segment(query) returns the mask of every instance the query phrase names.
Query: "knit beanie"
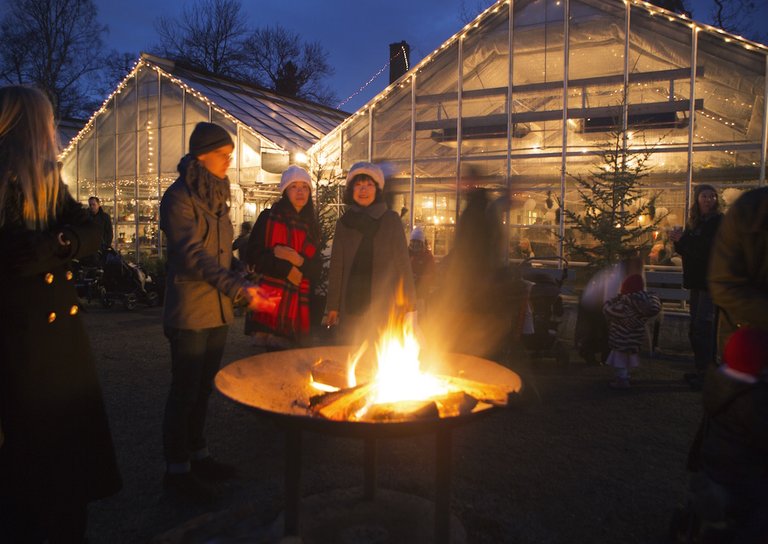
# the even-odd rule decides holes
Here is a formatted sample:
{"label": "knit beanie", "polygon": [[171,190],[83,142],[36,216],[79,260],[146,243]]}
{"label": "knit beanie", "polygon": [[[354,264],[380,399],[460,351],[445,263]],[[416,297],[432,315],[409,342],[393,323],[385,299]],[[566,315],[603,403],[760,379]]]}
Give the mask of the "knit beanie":
{"label": "knit beanie", "polygon": [[346,184],[348,187],[350,183],[357,175],[368,175],[377,184],[378,188],[382,190],[384,189],[385,181],[383,170],[377,165],[367,162],[357,162],[350,169],[346,179]]}
{"label": "knit beanie", "polygon": [[426,238],[425,239],[425,234],[422,228],[418,227],[417,227],[412,230],[410,237],[411,241],[415,240],[424,242]]}
{"label": "knit beanie", "polygon": [[189,139],[189,153],[196,157],[224,146],[229,145],[234,145],[232,138],[228,132],[220,126],[212,123],[204,122],[200,122],[195,127]]}
{"label": "knit beanie", "polygon": [[621,294],[627,294],[636,292],[644,290],[644,282],[643,277],[639,274],[632,274],[625,279],[622,283],[620,290]]}
{"label": "knit beanie", "polygon": [[293,165],[283,171],[279,187],[279,192],[282,194],[291,184],[299,182],[305,182],[311,187],[311,178],[309,173],[305,170],[297,166]]}
{"label": "knit beanie", "polygon": [[728,368],[746,374],[753,376],[759,375],[765,367],[768,360],[768,331],[760,329],[747,327],[741,327],[729,337],[723,352],[723,359]]}

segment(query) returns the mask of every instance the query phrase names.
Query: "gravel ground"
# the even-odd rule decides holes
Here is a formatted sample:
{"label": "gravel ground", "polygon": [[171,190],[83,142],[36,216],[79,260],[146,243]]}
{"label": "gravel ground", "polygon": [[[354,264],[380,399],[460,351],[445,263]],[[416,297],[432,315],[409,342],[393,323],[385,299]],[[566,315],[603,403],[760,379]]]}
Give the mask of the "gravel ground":
{"label": "gravel ground", "polygon": [[[454,431],[452,511],[463,523],[468,543],[558,544],[563,543],[665,543],[667,525],[674,507],[684,499],[687,477],[684,466],[688,447],[699,417],[700,394],[691,392],[681,379],[691,362],[678,356],[644,360],[631,390],[617,391],[609,388],[610,369],[575,362],[565,369],[548,360],[531,364],[523,360],[510,366],[521,374],[531,394],[524,406],[498,412]],[[284,434],[271,421],[214,393],[209,409],[208,434],[210,448],[216,457],[241,467],[242,479],[220,487],[220,500],[212,507],[195,506],[165,494],[162,488],[161,418],[170,377],[169,351],[160,322],[160,308],[139,308],[133,312],[89,306],[84,316],[97,360],[124,483],[120,494],[91,505],[88,536],[91,544],[157,542],[271,542],[274,535],[226,540],[209,534],[238,525],[266,526],[282,511]],[[361,441],[304,433],[302,489],[304,496],[357,485],[362,484]],[[433,494],[433,437],[420,437],[380,441],[378,475],[381,487],[428,498]],[[224,364],[254,353],[239,318],[230,331]]]}

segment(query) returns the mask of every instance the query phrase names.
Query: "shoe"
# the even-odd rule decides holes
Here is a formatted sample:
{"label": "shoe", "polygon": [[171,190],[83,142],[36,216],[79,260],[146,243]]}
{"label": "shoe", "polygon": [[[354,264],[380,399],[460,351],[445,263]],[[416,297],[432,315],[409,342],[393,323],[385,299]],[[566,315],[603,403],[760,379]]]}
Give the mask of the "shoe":
{"label": "shoe", "polygon": [[214,488],[190,472],[184,472],[182,473],[165,473],[163,480],[163,486],[165,490],[172,492],[196,502],[207,503],[213,502],[216,498],[216,494]]}
{"label": "shoe", "polygon": [[630,388],[630,384],[629,379],[616,378],[608,384],[610,387],[616,389],[625,389]]}
{"label": "shoe", "polygon": [[235,479],[240,473],[236,467],[217,461],[210,456],[208,456],[200,460],[195,460],[191,461],[191,469],[193,474],[198,477],[208,480],[222,480]]}

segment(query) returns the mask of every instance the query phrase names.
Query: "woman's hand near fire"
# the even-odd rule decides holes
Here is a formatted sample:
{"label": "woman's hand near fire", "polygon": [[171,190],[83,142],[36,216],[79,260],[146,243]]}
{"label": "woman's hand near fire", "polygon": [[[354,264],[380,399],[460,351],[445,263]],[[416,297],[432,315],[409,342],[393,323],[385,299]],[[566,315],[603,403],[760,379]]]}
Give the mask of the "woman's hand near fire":
{"label": "woman's hand near fire", "polygon": [[248,308],[253,311],[270,312],[274,311],[279,304],[281,299],[279,292],[275,294],[271,294],[256,286],[251,285],[247,287],[243,288],[243,294],[246,300]]}
{"label": "woman's hand near fire", "polygon": [[326,316],[325,323],[326,327],[330,328],[338,323],[338,315],[339,315],[338,311],[332,310],[328,311]]}

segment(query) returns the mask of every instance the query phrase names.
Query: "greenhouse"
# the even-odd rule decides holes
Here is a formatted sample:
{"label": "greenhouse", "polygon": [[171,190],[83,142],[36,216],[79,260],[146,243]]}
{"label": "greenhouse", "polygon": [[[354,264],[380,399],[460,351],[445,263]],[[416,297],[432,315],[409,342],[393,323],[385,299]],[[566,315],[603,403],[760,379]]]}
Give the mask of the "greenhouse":
{"label": "greenhouse", "polygon": [[236,227],[243,221],[254,221],[258,213],[276,197],[280,174],[289,164],[301,163],[309,147],[339,124],[349,114],[304,100],[285,97],[248,84],[215,76],[143,53],[137,64],[62,152],[63,176],[73,196],[84,203],[90,195],[98,195],[105,210],[111,215],[115,231],[114,247],[137,261],[162,254],[162,239],[158,230],[159,198],[178,175],[176,168],[181,157],[186,153],[188,138],[196,123],[203,121],[215,122],[228,129],[236,144],[232,166],[228,173],[232,191],[232,219]]}
{"label": "greenhouse", "polygon": [[395,207],[410,226],[424,226],[436,256],[448,252],[466,186],[483,186],[505,199],[510,255],[527,243],[536,255],[565,255],[561,237],[568,229],[567,213],[558,213],[558,207],[577,212],[582,203],[574,178],[599,167],[602,151],[620,133],[622,150],[648,152],[648,171],[641,184],[643,195],[657,195],[654,217],[639,216],[638,222],[658,219],[658,233],[684,223],[692,187],[701,181],[715,185],[727,204],[743,190],[765,183],[768,124],[766,107],[768,48],[641,1],[599,0],[504,0],[497,2],[312,147],[309,154],[315,171],[328,181],[339,179],[355,161],[367,160],[386,164]]}

